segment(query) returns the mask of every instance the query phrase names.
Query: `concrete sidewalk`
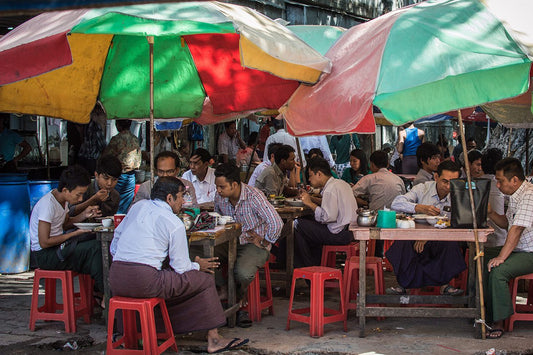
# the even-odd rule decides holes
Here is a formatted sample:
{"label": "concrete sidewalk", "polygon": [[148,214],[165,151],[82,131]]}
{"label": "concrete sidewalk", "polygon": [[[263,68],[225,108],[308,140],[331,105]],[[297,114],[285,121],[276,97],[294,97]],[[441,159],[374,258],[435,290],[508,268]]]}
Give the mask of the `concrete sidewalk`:
{"label": "concrete sidewalk", "polygon": [[[515,330],[496,340],[485,340],[475,339],[471,322],[463,319],[444,319],[390,318],[380,321],[369,319],[367,325],[367,337],[358,338],[358,323],[353,310],[349,313],[347,334],[342,331],[342,322],[326,325],[324,337],[316,339],[310,337],[308,325],[292,321],[290,331],[285,330],[288,305],[288,300],[278,296],[274,301],[275,316],[265,315],[260,323],[256,323],[250,328],[221,328],[221,334],[226,337],[246,337],[250,339],[250,343],[240,351],[226,352],[226,354],[405,354],[484,354],[489,348],[495,348],[498,354],[533,354],[533,322],[515,322]],[[0,275],[0,354],[56,354],[59,349],[69,351],[68,343],[73,346],[74,341],[83,347],[70,353],[101,354],[105,352],[107,330],[103,319],[97,315],[90,324],[85,324],[81,319],[77,321],[78,332],[72,335],[65,333],[63,324],[56,322],[37,322],[36,331],[32,332],[28,329],[33,276],[33,272],[12,275]],[[192,334],[177,337],[180,354],[193,354],[203,353],[206,347],[205,334]],[[332,308],[337,307],[333,289],[327,293],[326,304]],[[297,298],[299,307],[303,307],[308,296],[304,289]]]}

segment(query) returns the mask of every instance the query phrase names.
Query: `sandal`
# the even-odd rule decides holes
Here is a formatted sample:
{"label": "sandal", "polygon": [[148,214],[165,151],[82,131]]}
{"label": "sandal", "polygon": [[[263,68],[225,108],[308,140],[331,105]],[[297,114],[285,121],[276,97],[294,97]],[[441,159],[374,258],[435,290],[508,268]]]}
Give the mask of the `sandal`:
{"label": "sandal", "polygon": [[252,326],[252,322],[249,318],[247,312],[242,311],[238,311],[237,314],[236,325],[239,327],[243,328],[247,328]]}
{"label": "sandal", "polygon": [[405,288],[401,286],[396,286],[394,287],[390,287],[386,289],[386,294],[393,295],[404,295],[407,293]]}
{"label": "sandal", "polygon": [[441,295],[454,296],[458,296],[463,294],[464,292],[464,290],[457,288],[454,287],[450,285],[448,285],[441,291]]}
{"label": "sandal", "polygon": [[501,338],[504,333],[503,329],[499,328],[493,328],[495,329],[488,330],[485,335],[487,339],[497,339]]}
{"label": "sandal", "polygon": [[249,341],[249,339],[243,339],[235,338],[229,342],[225,347],[213,352],[214,353],[221,353],[229,350],[233,350],[242,346],[248,343]]}

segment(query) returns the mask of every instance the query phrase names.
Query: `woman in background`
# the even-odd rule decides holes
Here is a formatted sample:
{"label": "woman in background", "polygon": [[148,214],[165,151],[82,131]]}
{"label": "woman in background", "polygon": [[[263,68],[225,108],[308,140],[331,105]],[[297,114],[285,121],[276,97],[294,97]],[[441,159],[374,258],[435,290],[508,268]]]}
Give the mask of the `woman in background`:
{"label": "woman in background", "polygon": [[368,174],[368,161],[366,156],[364,152],[360,149],[353,149],[350,154],[350,168],[344,170],[341,179],[347,182],[352,186],[356,184],[363,176]]}

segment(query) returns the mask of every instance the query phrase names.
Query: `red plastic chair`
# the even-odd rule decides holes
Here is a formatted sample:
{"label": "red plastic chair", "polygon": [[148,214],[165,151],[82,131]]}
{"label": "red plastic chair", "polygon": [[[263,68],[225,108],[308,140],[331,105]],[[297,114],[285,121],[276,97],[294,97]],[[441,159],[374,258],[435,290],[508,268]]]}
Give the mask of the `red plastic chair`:
{"label": "red plastic chair", "polygon": [[[162,298],[141,298],[111,297],[109,304],[107,347],[106,353],[109,355],[116,354],[162,354],[166,349],[171,348],[176,352],[178,351],[165,302]],[[123,329],[124,335],[113,343],[113,329],[116,310],[122,310],[123,316]],[[155,307],[159,305],[165,326],[165,333],[157,333],[154,313]],[[139,312],[141,329],[141,333],[137,332],[136,312]],[[138,351],[138,340],[143,339],[143,349]],[[163,341],[161,345],[158,345],[158,339]],[[124,348],[117,348],[123,344]]]}
{"label": "red plastic chair", "polygon": [[[327,267],[336,268],[336,261],[337,253],[343,253],[346,255],[345,262],[353,256],[358,255],[359,251],[359,242],[352,242],[347,245],[323,245],[322,250],[321,262],[321,266]],[[338,287],[338,283],[329,280],[326,284],[326,288],[331,288]]]}
{"label": "red plastic chair", "polygon": [[269,266],[268,260],[263,267],[265,276],[266,288],[266,295],[261,296],[260,291],[261,291],[260,284],[260,275],[259,270],[256,274],[254,279],[247,289],[247,297],[248,305],[242,308],[248,312],[251,321],[261,321],[261,314],[263,309],[268,309],[270,315],[274,315],[273,302],[272,289]]}
{"label": "red plastic chair", "polygon": [[[324,330],[324,325],[334,322],[343,321],[344,331],[347,332],[346,312],[344,298],[344,287],[342,281],[342,273],[340,270],[321,266],[313,266],[311,267],[298,268],[294,270],[291,291],[288,316],[286,329],[289,330],[291,320],[309,324],[311,337],[318,337],[323,336]],[[310,280],[311,284],[311,288],[310,307],[299,309],[292,309],[293,305],[296,280],[300,278]],[[324,292],[326,280],[336,280],[339,284],[341,302],[340,300],[339,310],[336,310],[324,307]],[[308,313],[309,316],[303,315]]]}
{"label": "red plastic chair", "polygon": [[[359,287],[359,268],[360,260],[358,256],[356,256],[349,259],[345,266],[344,279],[346,309],[357,309],[357,304],[350,301],[355,299],[356,301]],[[385,294],[384,277],[382,263],[382,258],[367,256],[366,259],[366,269],[374,274],[374,282],[375,294],[381,295]],[[378,321],[384,319],[383,317],[378,317]]]}
{"label": "red plastic chair", "polygon": [[[92,314],[92,282],[89,275],[78,274],[72,271],[62,270],[48,270],[36,269],[34,273],[34,277],[30,315],[29,329],[35,331],[35,324],[37,320],[54,321],[62,321],[65,325],[65,331],[68,333],[76,333],[76,319],[83,316],[85,323],[90,323],[90,318]],[[45,300],[43,305],[39,307],[39,280],[45,279]],[[63,303],[57,303],[56,294],[56,281],[61,279],[61,286]],[[74,293],[73,278],[78,276],[80,288],[80,292]],[[57,311],[63,311],[58,314]]]}
{"label": "red plastic chair", "polygon": [[[509,317],[505,322],[506,331],[512,332],[514,328],[514,322],[519,321],[533,321],[533,273],[530,274],[524,275],[515,278],[511,280],[509,284],[511,291],[511,297],[513,305],[514,314]],[[519,280],[529,280],[529,284],[528,295],[527,301],[525,305],[516,305],[516,299],[518,287]]]}

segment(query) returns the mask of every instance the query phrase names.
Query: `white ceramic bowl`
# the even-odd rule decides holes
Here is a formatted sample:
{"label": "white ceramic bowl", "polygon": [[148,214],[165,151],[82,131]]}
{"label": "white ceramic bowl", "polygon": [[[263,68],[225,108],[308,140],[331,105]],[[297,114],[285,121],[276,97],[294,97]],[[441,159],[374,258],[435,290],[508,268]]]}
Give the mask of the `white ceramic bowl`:
{"label": "white ceramic bowl", "polygon": [[109,218],[105,218],[107,219],[103,219],[101,222],[104,227],[107,228],[111,227],[113,224],[113,219]]}

